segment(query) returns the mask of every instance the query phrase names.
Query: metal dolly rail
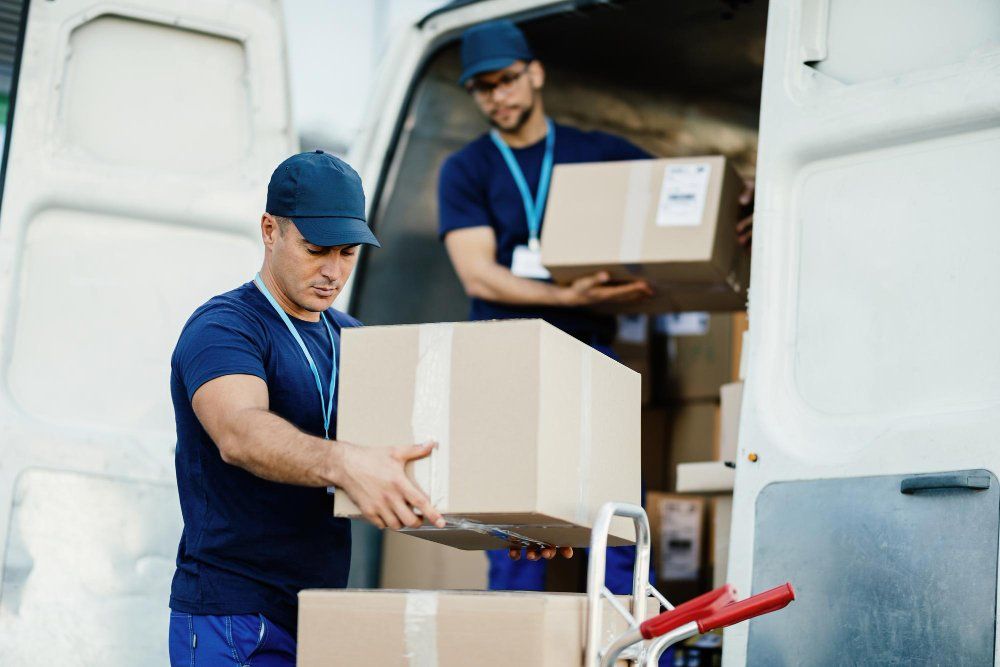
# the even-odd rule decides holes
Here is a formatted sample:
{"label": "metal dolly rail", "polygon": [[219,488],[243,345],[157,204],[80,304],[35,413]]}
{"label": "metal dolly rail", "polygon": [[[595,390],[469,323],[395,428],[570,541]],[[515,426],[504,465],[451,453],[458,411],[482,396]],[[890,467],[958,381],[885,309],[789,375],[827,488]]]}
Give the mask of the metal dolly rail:
{"label": "metal dolly rail", "polygon": [[[595,520],[591,538],[587,585],[587,614],[585,667],[612,667],[618,659],[628,659],[646,667],[656,667],[663,652],[672,645],[693,636],[748,620],[754,617],[782,609],[796,598],[790,582],[737,603],[735,588],[727,585],[675,607],[648,581],[651,546],[650,530],[647,515],[640,506],[623,503],[605,503],[599,510]],[[631,518],[636,529],[636,557],[633,572],[633,585],[629,608],[625,608],[605,586],[606,548],[611,521],[615,515]],[[602,598],[607,600],[615,610],[625,618],[631,628],[605,646],[601,646]],[[668,610],[653,618],[640,622],[646,615],[646,603],[649,595],[655,598]]]}

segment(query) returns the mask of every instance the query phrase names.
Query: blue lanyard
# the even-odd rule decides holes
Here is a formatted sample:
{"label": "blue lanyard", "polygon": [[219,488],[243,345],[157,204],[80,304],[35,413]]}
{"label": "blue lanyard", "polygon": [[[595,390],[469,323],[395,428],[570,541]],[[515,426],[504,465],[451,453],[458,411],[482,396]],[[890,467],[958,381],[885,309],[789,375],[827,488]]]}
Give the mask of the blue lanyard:
{"label": "blue lanyard", "polygon": [[546,137],[545,152],[540,174],[538,190],[533,201],[527,182],[522,171],[511,149],[502,139],[496,129],[492,130],[490,134],[492,140],[500,152],[513,178],[522,198],[529,230],[529,248],[535,252],[540,248],[539,233],[552,172],[553,165],[555,134],[554,124],[550,119],[546,119],[548,129]]}
{"label": "blue lanyard", "polygon": [[255,285],[267,299],[278,314],[300,347],[313,374],[319,394],[323,418],[325,438],[329,440],[329,429],[333,406],[333,395],[335,390],[337,370],[336,350],[333,331],[327,319],[325,311],[320,318],[326,326],[331,344],[331,373],[328,396],[329,402],[324,399],[324,393],[318,369],[305,343],[287,315],[271,294],[258,273],[254,279]]}

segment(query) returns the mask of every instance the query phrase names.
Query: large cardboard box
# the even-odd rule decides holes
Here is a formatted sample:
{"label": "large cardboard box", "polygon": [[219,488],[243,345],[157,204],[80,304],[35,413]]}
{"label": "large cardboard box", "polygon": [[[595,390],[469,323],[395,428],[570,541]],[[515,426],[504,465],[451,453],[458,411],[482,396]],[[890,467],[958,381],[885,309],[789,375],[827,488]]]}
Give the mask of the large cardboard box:
{"label": "large cardboard box", "polygon": [[[332,590],[305,590],[299,594],[298,667],[331,667],[345,665],[468,667],[509,667],[513,665],[535,665],[549,667],[579,667],[584,663],[586,616],[586,596],[578,594],[511,592],[443,592]],[[604,645],[627,630],[627,624],[605,600],[602,616]],[[649,600],[647,617],[657,613],[657,606]]]}
{"label": "large cardboard box", "polygon": [[615,280],[645,279],[652,284],[658,295],[650,300],[611,307],[617,312],[660,312],[690,310],[740,310],[745,306],[749,269],[749,254],[737,245],[735,227],[739,218],[739,195],[744,185],[726,158],[719,155],[651,160],[557,165],[554,169],[542,233],[542,262],[556,281],[565,283],[597,271],[608,271]]}
{"label": "large cardboard box", "polygon": [[731,316],[727,314],[713,314],[708,319],[703,333],[692,335],[669,335],[657,338],[660,345],[665,345],[666,355],[666,374],[663,393],[668,400],[718,399],[721,385],[730,381],[733,349]]}
{"label": "large cardboard box", "polygon": [[640,375],[641,379],[641,399],[644,406],[652,402],[653,394],[653,374],[651,360],[649,325],[649,319],[647,315],[641,314],[619,315],[618,320],[618,332],[611,348],[620,362]]}
{"label": "large cardboard box", "polygon": [[380,587],[391,589],[437,590],[484,590],[487,586],[488,562],[485,553],[459,550],[427,540],[420,539],[395,531],[385,531],[382,546],[382,553]]}
{"label": "large cardboard box", "polygon": [[698,401],[671,406],[668,415],[669,441],[669,449],[667,479],[667,489],[676,490],[676,472],[678,464],[708,461],[712,460],[715,449],[717,404],[713,401]]}
{"label": "large cardboard box", "polygon": [[[640,380],[637,374],[539,319],[502,321],[353,328],[343,331],[338,414],[338,439],[365,445],[398,445],[435,440],[439,446],[429,458],[412,464],[412,476],[450,522],[444,530],[428,525],[407,533],[465,549],[501,548],[509,544],[504,535],[567,546],[589,545],[591,520],[606,501],[638,502],[640,498]],[[615,518],[608,544],[622,545],[634,543],[634,529],[628,519]],[[361,513],[344,493],[337,492],[333,509],[337,516],[359,518]]]}

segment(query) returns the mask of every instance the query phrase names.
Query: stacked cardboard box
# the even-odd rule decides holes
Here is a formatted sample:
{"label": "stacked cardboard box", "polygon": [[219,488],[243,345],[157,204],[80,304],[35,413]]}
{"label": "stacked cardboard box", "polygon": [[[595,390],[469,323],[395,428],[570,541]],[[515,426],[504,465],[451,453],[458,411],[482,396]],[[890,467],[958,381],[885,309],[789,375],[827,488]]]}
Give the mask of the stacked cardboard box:
{"label": "stacked cardboard box", "polygon": [[619,315],[617,336],[612,347],[615,354],[620,362],[640,375],[641,379],[641,399],[644,406],[652,402],[653,394],[653,375],[650,352],[650,322],[649,317],[643,314]]}
{"label": "stacked cardboard box", "polygon": [[702,497],[655,492],[646,492],[646,509],[650,522],[652,537],[654,563],[659,589],[675,604],[692,598],[704,591],[708,563],[706,538],[707,502]]}
{"label": "stacked cardboard box", "polygon": [[[579,667],[585,660],[586,596],[573,594],[334,590],[306,590],[299,594],[298,667],[332,667],[336,665],[377,665],[381,667],[432,665],[439,667],[508,667],[512,665],[543,665],[547,667]],[[604,646],[628,629],[628,624],[604,600],[602,638]],[[657,614],[658,607],[649,600],[646,617]]]}
{"label": "stacked cardboard box", "polygon": [[380,587],[390,589],[435,590],[481,590],[487,588],[487,558],[482,552],[460,550],[426,540],[418,539],[396,531],[383,531]]}
{"label": "stacked cardboard box", "polygon": [[693,310],[730,311],[744,307],[749,273],[749,254],[737,246],[735,229],[740,213],[738,198],[744,184],[724,156],[706,156],[652,160],[558,165],[554,170],[542,234],[542,262],[557,282],[567,282],[598,271],[607,271],[614,280],[648,280],[657,292],[655,298],[611,308],[616,311],[656,313]]}
{"label": "stacked cardboard box", "polygon": [[[726,575],[731,505],[731,493],[734,471],[726,462],[735,460],[742,383],[732,381],[739,377],[742,338],[747,326],[745,312],[697,316],[685,313],[683,322],[671,315],[670,327],[661,326],[664,336],[656,344],[665,354],[668,381],[658,390],[659,402],[643,409],[643,472],[648,488],[682,495],[666,495],[673,503],[688,502],[690,507],[699,506],[704,519],[699,540],[703,571],[698,585],[722,584]],[[664,579],[661,573],[661,582],[675,597],[700,592],[701,588],[691,589],[679,582]],[[653,521],[657,508],[647,507]],[[651,492],[646,498],[657,497]]]}
{"label": "stacked cardboard box", "polygon": [[[402,445],[433,440],[439,444],[431,456],[412,465],[412,476],[450,523],[445,530],[426,525],[409,533],[463,549],[480,550],[507,546],[510,537],[566,546],[587,546],[591,522],[598,508],[607,501],[640,502],[640,378],[636,373],[540,320],[505,321],[354,328],[343,331],[338,414],[338,439],[365,445]],[[623,545],[634,542],[634,529],[627,518],[614,519],[608,544]],[[343,492],[335,494],[334,511],[337,516],[359,518],[360,511]]]}

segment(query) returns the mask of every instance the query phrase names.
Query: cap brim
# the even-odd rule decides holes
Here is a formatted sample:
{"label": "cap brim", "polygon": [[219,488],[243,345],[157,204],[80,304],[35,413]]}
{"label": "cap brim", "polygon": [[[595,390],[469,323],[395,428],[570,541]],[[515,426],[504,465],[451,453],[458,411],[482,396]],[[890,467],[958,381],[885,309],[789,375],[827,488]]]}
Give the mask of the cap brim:
{"label": "cap brim", "polygon": [[335,246],[365,244],[381,248],[381,245],[365,221],[357,218],[349,217],[295,217],[291,219],[302,236],[310,243],[320,246]]}
{"label": "cap brim", "polygon": [[471,78],[480,74],[499,71],[513,64],[520,58],[512,56],[504,56],[506,57],[495,58],[476,62],[467,67],[462,73],[459,80],[459,85],[463,85]]}

